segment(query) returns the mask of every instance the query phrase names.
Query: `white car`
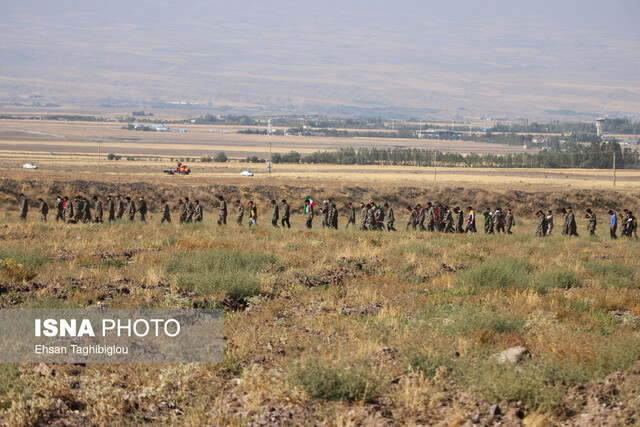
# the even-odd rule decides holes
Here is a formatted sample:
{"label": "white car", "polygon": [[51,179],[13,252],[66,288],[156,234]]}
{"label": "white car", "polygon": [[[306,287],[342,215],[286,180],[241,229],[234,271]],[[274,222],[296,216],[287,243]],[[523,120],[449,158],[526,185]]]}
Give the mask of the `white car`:
{"label": "white car", "polygon": [[38,166],[34,165],[30,163],[28,163],[23,165],[23,169],[38,169]]}
{"label": "white car", "polygon": [[254,176],[254,174],[248,171],[244,171],[239,175],[244,176]]}

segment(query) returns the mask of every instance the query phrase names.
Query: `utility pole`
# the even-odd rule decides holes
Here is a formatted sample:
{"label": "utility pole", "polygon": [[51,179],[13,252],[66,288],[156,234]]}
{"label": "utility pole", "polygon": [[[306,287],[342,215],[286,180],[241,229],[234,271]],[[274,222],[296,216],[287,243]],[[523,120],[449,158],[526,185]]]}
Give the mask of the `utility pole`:
{"label": "utility pole", "polygon": [[616,153],[614,150],[613,155],[613,184],[615,187],[616,183]]}
{"label": "utility pole", "polygon": [[272,142],[269,142],[269,161],[267,165],[268,177],[269,179],[271,175],[271,169],[272,165],[271,161],[272,157]]}
{"label": "utility pole", "polygon": [[436,182],[437,178],[437,159],[436,154],[437,156],[437,151],[434,150],[434,161],[433,159],[434,167],[434,182]]}

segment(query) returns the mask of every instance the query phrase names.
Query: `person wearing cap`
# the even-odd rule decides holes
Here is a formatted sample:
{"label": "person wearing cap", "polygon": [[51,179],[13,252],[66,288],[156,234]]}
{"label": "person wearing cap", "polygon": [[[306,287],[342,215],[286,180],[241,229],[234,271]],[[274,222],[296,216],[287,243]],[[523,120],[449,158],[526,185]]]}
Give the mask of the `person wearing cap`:
{"label": "person wearing cap", "polygon": [[617,235],[616,235],[618,223],[617,218],[617,216],[614,211],[610,209],[608,213],[610,216],[610,236],[612,240],[613,240],[617,239]]}
{"label": "person wearing cap", "polygon": [[284,229],[285,226],[290,229],[290,206],[287,202],[285,198],[281,200],[282,208],[282,212],[283,210],[281,221],[281,225]]}
{"label": "person wearing cap", "polygon": [[97,223],[102,223],[103,221],[103,207],[102,203],[98,198],[98,197],[94,195],[92,199],[93,199],[94,203],[94,222]]}
{"label": "person wearing cap", "polygon": [[345,228],[348,228],[351,223],[355,228],[356,213],[356,209],[351,201],[347,204],[348,212],[348,220]]}
{"label": "person wearing cap", "polygon": [[114,221],[115,221],[115,205],[111,195],[108,195],[107,198],[106,205],[106,209],[108,216],[108,222],[110,223]]}
{"label": "person wearing cap", "polygon": [[161,217],[160,224],[163,224],[164,222],[171,223],[170,211],[169,206],[166,201],[165,199],[161,200]]}
{"label": "person wearing cap", "polygon": [[591,236],[596,236],[595,232],[597,225],[597,220],[596,213],[594,212],[589,208],[585,211],[587,212],[586,217],[588,220],[587,225],[587,229],[589,232]]}
{"label": "person wearing cap", "polygon": [[139,200],[140,201],[138,211],[140,215],[140,221],[142,222],[146,222],[146,217],[148,210],[146,202],[144,198],[145,197],[140,197]]}

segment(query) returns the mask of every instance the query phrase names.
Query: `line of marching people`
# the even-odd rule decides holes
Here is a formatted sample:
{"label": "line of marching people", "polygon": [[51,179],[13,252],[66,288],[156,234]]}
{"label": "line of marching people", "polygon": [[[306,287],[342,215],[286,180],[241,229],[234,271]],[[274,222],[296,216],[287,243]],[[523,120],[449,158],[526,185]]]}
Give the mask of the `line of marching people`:
{"label": "line of marching people", "polygon": [[[79,194],[72,200],[67,197],[57,196],[55,203],[55,220],[70,223],[98,223],[125,220],[133,221],[137,218],[146,223],[148,208],[144,197],[139,197],[137,202],[130,197],[108,195],[104,203],[95,195],[90,200]],[[453,233],[476,233],[476,211],[469,205],[465,212],[458,206],[453,208],[430,202],[425,205],[407,206],[408,215],[407,230]],[[387,203],[360,203],[360,230],[396,231],[394,209]],[[482,213],[483,230],[485,234],[505,233],[512,234],[512,229],[515,225],[515,218],[511,209],[504,211],[499,206],[493,210],[487,207]],[[623,213],[617,214],[612,210],[608,210],[611,239],[616,239],[619,228],[622,236],[637,237],[637,221],[631,210],[625,209]],[[203,220],[203,207],[199,200],[190,201],[189,197],[178,199],[178,215],[180,223],[197,223]],[[274,198],[270,203],[272,227],[290,228],[290,204],[283,198],[278,204]],[[338,229],[339,210],[332,199],[324,200],[319,210],[322,227]],[[258,224],[257,204],[250,200],[246,207],[237,199],[233,207],[236,213],[236,223],[242,226],[247,209],[249,228]],[[538,221],[535,236],[552,236],[554,228],[554,219],[551,209],[546,214],[541,210],[536,213]],[[561,208],[563,219],[561,235],[578,236],[576,218],[572,208]],[[312,228],[315,215],[316,203],[308,196],[303,203],[306,228]],[[227,225],[228,204],[223,196],[218,195],[218,225]],[[597,214],[588,208],[585,215],[589,235],[595,235],[597,224]],[[347,204],[347,227],[356,227],[357,210],[353,202]],[[161,200],[160,223],[171,222],[171,210],[166,200]],[[20,193],[20,219],[26,219],[29,207],[26,196]],[[46,221],[49,211],[48,203],[39,197],[39,211],[41,221]]]}
{"label": "line of marching people", "polygon": [[[620,228],[621,235],[627,237],[637,237],[637,220],[632,211],[624,209],[623,213],[617,214],[611,209],[608,209],[610,238],[617,239],[617,232]],[[540,209],[536,214],[538,221],[537,227],[535,235],[539,237],[551,236],[554,228],[554,220],[553,213],[550,209],[545,213]],[[561,231],[561,235],[572,236],[578,236],[578,229],[575,215],[572,208],[569,207],[560,209],[563,219]],[[586,229],[591,236],[595,236],[598,223],[597,214],[590,208],[586,209],[585,217],[587,221]]]}

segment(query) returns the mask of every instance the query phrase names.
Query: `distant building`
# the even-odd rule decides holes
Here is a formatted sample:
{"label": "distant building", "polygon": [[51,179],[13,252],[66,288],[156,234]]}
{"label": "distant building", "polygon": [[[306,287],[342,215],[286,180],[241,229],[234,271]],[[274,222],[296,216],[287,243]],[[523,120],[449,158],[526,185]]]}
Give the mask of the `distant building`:
{"label": "distant building", "polygon": [[603,128],[605,119],[603,118],[598,118],[596,121],[597,136],[601,138],[604,134],[604,130]]}

